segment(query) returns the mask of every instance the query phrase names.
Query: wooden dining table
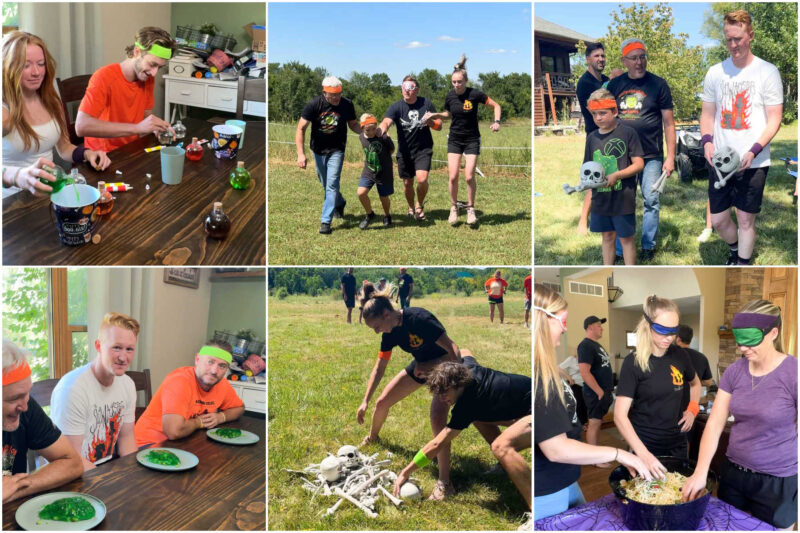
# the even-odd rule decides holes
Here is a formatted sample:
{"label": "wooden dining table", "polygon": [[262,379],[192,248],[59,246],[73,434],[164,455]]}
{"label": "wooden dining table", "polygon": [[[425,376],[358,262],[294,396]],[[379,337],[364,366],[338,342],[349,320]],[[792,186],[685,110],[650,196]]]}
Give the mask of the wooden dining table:
{"label": "wooden dining table", "polygon": [[[215,265],[258,266],[266,263],[266,200],[265,125],[264,121],[248,122],[245,129],[244,147],[240,149],[236,160],[218,160],[210,146],[213,123],[188,117],[184,122],[188,133],[183,140],[185,149],[194,137],[208,140],[201,161],[184,160],[183,179],[178,185],[165,185],[161,179],[161,157],[159,151],[145,152],[146,148],[159,145],[154,135],[145,136],[109,153],[112,164],[104,171],[96,171],[85,163],[78,167],[90,186],[96,186],[99,180],[107,183],[124,182],[134,187],[131,191],[111,193],[116,197],[111,213],[98,217],[93,234],[100,235],[100,242],[71,246],[61,244],[49,197],[35,197],[26,190],[3,199],[3,265]],[[216,240],[207,236],[204,229],[204,221],[216,201],[221,201],[231,224],[230,232],[224,240]],[[229,183],[229,175],[238,161],[243,161],[252,178],[251,186],[245,190],[234,190]]]}
{"label": "wooden dining table", "polygon": [[[138,463],[135,453],[113,460],[85,473],[80,478],[52,490],[78,492],[95,496],[104,502],[107,512],[103,521],[93,529],[105,530],[265,530],[266,519],[265,462],[265,419],[243,415],[240,419],[222,426],[244,429],[258,435],[260,440],[255,444],[243,446],[223,444],[209,438],[204,430],[195,431],[191,436],[180,440],[161,442],[158,446],[177,448],[190,452],[198,457],[200,463],[190,471],[164,472],[148,468]],[[21,529],[15,520],[15,512],[25,499],[3,504],[3,530]]]}

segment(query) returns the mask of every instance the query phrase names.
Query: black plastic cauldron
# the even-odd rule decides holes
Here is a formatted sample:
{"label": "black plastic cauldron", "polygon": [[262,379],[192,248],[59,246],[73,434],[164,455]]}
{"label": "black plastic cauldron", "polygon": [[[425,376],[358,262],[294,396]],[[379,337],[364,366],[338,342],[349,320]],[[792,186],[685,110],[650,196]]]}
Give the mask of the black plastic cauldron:
{"label": "black plastic cauldron", "polygon": [[[621,465],[611,472],[609,479],[609,484],[622,505],[622,515],[626,527],[631,530],[697,530],[713,491],[717,484],[717,476],[713,471],[709,471],[705,495],[690,502],[668,505],[656,505],[637,502],[626,498],[625,489],[620,486],[620,482],[632,478],[626,467]],[[691,460],[674,457],[657,457],[669,472],[677,472],[688,477],[693,473],[697,463]]]}

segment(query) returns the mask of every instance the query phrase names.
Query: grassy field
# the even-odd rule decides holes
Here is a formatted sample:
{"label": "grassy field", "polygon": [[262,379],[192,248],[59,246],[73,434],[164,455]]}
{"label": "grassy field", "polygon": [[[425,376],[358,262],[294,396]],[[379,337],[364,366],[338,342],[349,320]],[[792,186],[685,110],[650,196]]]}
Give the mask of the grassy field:
{"label": "grassy field", "polygon": [[[326,452],[335,453],[342,444],[358,444],[369,428],[357,424],[355,416],[379,348],[380,336],[362,324],[346,324],[343,303],[330,297],[290,296],[283,300],[269,297],[269,465],[268,500],[269,530],[515,530],[520,524],[526,505],[507,476],[481,476],[496,460],[474,427],[467,428],[453,443],[452,478],[458,493],[446,502],[419,502],[397,509],[387,501],[377,503],[379,517],[373,521],[352,505],[345,505],[331,517],[319,516],[337,499],[319,496],[314,500],[284,469],[300,469],[325,457]],[[523,324],[522,291],[515,291],[506,296],[506,324],[490,323],[484,294],[470,296],[428,295],[414,303],[430,310],[443,322],[449,334],[460,346],[471,349],[483,366],[531,376],[531,336]],[[387,450],[395,453],[390,468],[397,474],[431,437],[429,418],[430,393],[421,388],[393,407],[381,433],[382,443],[366,446],[364,453],[378,453],[385,459]],[[380,390],[408,363],[411,357],[397,349],[367,413],[369,418]],[[427,498],[436,480],[435,465],[414,473]]]}
{"label": "grassy field", "polygon": [[[583,197],[581,193],[567,196],[562,189],[562,183],[576,185],[583,155],[585,135],[535,137],[535,192],[544,195],[535,197],[534,256],[536,265],[602,264],[600,234],[577,235],[577,228]],[[706,179],[696,179],[690,184],[680,183],[675,172],[668,180],[665,192],[661,197],[659,235],[654,264],[669,265],[679,264],[720,265],[726,260],[729,248],[716,233],[704,244],[695,240],[705,226],[705,210],[708,186]],[[753,261],[757,265],[797,264],[797,210],[789,193],[794,190],[796,180],[787,174],[780,157],[797,157],[797,122],[783,127],[771,144],[772,167],[769,172],[761,210],[756,221],[757,238]],[[637,230],[635,241],[639,250],[641,239],[642,206],[641,191],[637,189]]]}
{"label": "grassy field", "polygon": [[[425,209],[426,221],[416,221],[406,216],[408,208],[396,170],[391,211],[394,227],[385,229],[380,222],[382,211],[377,194],[374,190],[370,196],[377,219],[364,233],[357,226],[365,214],[355,194],[363,165],[363,152],[355,135],[350,132],[340,186],[347,203],[344,219],[333,221],[333,233],[329,235],[318,234],[323,193],[314,168],[312,153],[306,146],[309,167],[303,171],[296,167],[296,151],[293,142],[296,125],[269,123],[269,264],[291,265],[302,264],[431,264],[442,265],[465,264],[530,264],[531,220],[530,121],[507,124],[496,133],[482,127],[482,151],[478,166],[486,177],[477,176],[478,186],[476,205],[479,222],[471,228],[465,224],[466,215],[462,210],[459,224],[452,228],[447,222],[450,205],[446,164],[446,131],[434,132],[434,154]],[[466,201],[466,187],[462,174],[458,197]],[[369,245],[356,245],[355,239],[369,238]],[[391,135],[396,142],[396,134],[393,130]]]}

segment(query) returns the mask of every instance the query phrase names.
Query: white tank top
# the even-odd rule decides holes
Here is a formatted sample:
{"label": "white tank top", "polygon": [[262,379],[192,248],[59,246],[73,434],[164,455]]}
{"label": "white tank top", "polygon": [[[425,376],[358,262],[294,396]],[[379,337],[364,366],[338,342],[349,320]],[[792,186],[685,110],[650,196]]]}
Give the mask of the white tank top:
{"label": "white tank top", "polygon": [[16,128],[7,135],[2,138],[2,162],[4,166],[14,166],[25,167],[34,164],[41,156],[53,161],[53,150],[59,141],[61,133],[57,122],[54,118],[42,125],[37,125],[32,127],[39,139],[39,149],[37,152],[35,143],[32,144],[26,152],[24,149],[24,144],[19,132]]}

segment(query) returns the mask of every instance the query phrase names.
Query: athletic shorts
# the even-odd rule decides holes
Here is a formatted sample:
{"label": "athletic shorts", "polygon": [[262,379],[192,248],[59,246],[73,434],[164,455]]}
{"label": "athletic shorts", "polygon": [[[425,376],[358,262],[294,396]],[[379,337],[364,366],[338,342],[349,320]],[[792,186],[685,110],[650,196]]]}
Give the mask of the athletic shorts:
{"label": "athletic shorts", "polygon": [[797,474],[786,477],[779,477],[767,474],[743,470],[743,467],[731,462],[726,458],[722,468],[718,497],[733,506],[751,514],[757,518],[778,528],[786,528],[796,522],[798,517],[797,504]]}
{"label": "athletic shorts", "polygon": [[586,406],[587,414],[590,419],[598,419],[602,420],[604,416],[608,413],[610,407],[613,401],[613,395],[611,391],[605,391],[603,396],[600,400],[593,391],[587,393],[585,389],[583,395]]}
{"label": "athletic shorts", "polygon": [[346,308],[351,309],[355,307],[355,297],[353,296],[349,296],[349,295],[345,298],[344,302],[345,301]]}
{"label": "athletic shorts", "polygon": [[499,298],[495,298],[490,296],[488,298],[489,303],[492,304],[500,304],[504,303],[503,298],[501,295]]}
{"label": "athletic shorts", "polygon": [[591,213],[590,220],[590,230],[595,233],[616,231],[617,237],[624,238],[633,236],[635,232],[636,223],[634,214],[613,216],[601,215],[595,213]]}
{"label": "athletic shorts", "polygon": [[717,177],[715,170],[707,164],[709,173],[708,192],[711,214],[722,213],[731,207],[735,207],[745,212],[754,214],[760,212],[765,184],[769,167],[751,168],[733,175],[728,181],[726,185],[719,190],[714,187]]}
{"label": "athletic shorts", "polygon": [[527,300],[527,298],[524,302],[524,310],[526,311],[530,311],[531,309],[531,300]]}
{"label": "athletic shorts", "polygon": [[481,142],[480,137],[476,138],[463,140],[459,139],[454,139],[451,135],[448,139],[447,153],[474,155],[479,155]]}
{"label": "athletic shorts", "polygon": [[[416,360],[412,360],[406,367],[405,370],[408,376],[416,382],[424,385],[427,381],[423,378],[418,378],[414,373],[415,368],[417,363]],[[462,359],[462,364],[467,367],[472,367],[478,364],[476,360],[473,356],[463,356]]]}
{"label": "athletic shorts", "polygon": [[397,157],[398,174],[401,179],[410,179],[415,178],[417,171],[430,171],[433,151],[431,148],[421,150],[412,155],[407,155],[401,154],[398,150]]}
{"label": "athletic shorts", "polygon": [[380,197],[386,197],[394,194],[393,181],[383,184],[375,181],[366,176],[362,175],[359,182],[358,186],[366,188],[370,191],[373,186],[377,185],[377,190]]}

